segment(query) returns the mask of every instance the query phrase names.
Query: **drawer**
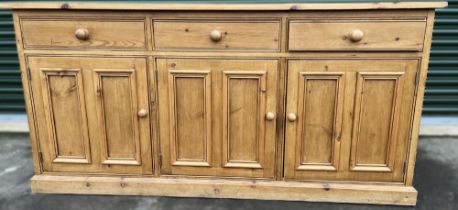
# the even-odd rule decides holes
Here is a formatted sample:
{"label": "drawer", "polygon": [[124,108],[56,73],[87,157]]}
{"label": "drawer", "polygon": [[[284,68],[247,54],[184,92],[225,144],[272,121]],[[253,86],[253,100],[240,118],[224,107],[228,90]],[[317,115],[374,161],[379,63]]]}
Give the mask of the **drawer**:
{"label": "drawer", "polygon": [[400,21],[386,20],[291,20],[289,23],[289,36],[288,49],[291,51],[421,51],[423,48],[423,43],[425,32],[426,22],[422,20],[404,20]]}
{"label": "drawer", "polygon": [[146,49],[145,23],[143,19],[129,20],[111,20],[89,19],[21,19],[21,24],[23,39],[25,48],[66,48],[89,49]]}
{"label": "drawer", "polygon": [[271,21],[219,21],[189,20],[158,20],[153,22],[154,38],[154,45],[155,49],[164,50],[236,50],[243,51],[248,50],[271,51],[278,51],[280,46],[280,22],[275,20]]}

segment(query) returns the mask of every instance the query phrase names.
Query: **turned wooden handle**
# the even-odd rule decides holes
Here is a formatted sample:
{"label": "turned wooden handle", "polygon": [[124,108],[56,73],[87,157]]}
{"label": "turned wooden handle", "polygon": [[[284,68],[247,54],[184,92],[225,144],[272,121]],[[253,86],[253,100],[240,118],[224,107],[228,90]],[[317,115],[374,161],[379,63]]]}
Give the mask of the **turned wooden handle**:
{"label": "turned wooden handle", "polygon": [[75,33],[75,37],[80,40],[87,40],[89,37],[89,31],[87,29],[83,28],[80,28],[76,30]]}
{"label": "turned wooden handle", "polygon": [[295,122],[297,119],[297,115],[294,113],[289,113],[287,117],[290,122]]}
{"label": "turned wooden handle", "polygon": [[142,118],[147,116],[148,114],[147,110],[145,109],[140,109],[138,112],[138,117],[142,117]]}
{"label": "turned wooden handle", "polygon": [[215,42],[217,42],[221,40],[222,39],[222,35],[221,31],[217,30],[213,30],[212,32],[211,30],[210,36],[211,40]]}
{"label": "turned wooden handle", "polygon": [[265,117],[267,121],[268,120],[271,121],[275,119],[275,114],[272,112],[267,112]]}
{"label": "turned wooden handle", "polygon": [[364,36],[364,32],[358,29],[355,29],[351,31],[349,36],[351,41],[356,42],[358,42],[362,40]]}

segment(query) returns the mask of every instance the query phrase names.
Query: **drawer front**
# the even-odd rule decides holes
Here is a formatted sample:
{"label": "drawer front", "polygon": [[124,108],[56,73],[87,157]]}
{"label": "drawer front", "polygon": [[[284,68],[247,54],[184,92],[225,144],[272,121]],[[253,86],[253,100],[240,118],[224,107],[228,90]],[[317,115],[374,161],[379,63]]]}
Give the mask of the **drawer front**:
{"label": "drawer front", "polygon": [[80,20],[70,19],[65,20],[37,19],[21,19],[21,25],[24,45],[26,49],[43,48],[66,48],[89,49],[131,49],[133,50],[146,49],[145,28],[145,24],[143,19],[129,20],[111,20],[89,19]]}
{"label": "drawer front", "polygon": [[374,20],[370,21],[349,20],[345,21],[337,20],[322,20],[318,21],[306,20],[293,20],[289,22],[289,40],[288,49],[291,51],[422,51],[426,24],[423,20],[411,21],[407,20],[401,21],[378,21]]}
{"label": "drawer front", "polygon": [[274,51],[278,51],[280,46],[280,21],[258,21],[248,22],[226,21],[210,21],[194,20],[196,21],[185,20],[181,21],[177,20],[170,21],[164,20],[160,20],[153,23],[154,37],[154,43],[155,49],[164,50],[238,50],[242,51],[247,50]]}

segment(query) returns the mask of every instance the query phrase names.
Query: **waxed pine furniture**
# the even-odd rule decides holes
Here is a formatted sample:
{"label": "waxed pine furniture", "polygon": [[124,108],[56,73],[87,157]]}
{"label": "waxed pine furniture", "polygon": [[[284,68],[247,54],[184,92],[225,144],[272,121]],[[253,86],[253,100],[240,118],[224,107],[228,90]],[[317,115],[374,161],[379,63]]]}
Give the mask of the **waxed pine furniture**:
{"label": "waxed pine furniture", "polygon": [[16,37],[31,137],[35,174],[31,181],[32,192],[47,193],[104,194],[263,199],[407,205],[415,205],[418,193],[412,186],[419,126],[429,57],[435,8],[445,7],[447,2],[307,3],[282,3],[181,3],[159,2],[129,3],[64,2],[0,3],[0,8],[13,9]]}

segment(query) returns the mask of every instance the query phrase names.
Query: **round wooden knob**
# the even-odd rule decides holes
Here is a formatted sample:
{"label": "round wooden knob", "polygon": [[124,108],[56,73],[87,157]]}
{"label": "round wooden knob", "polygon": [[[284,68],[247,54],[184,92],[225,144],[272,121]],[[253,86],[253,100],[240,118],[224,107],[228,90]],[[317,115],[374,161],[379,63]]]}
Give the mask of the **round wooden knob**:
{"label": "round wooden knob", "polygon": [[217,42],[221,40],[222,38],[222,34],[221,32],[217,30],[213,30],[210,34],[210,37],[212,41]]}
{"label": "round wooden knob", "polygon": [[292,113],[290,113],[290,115],[289,113],[287,117],[290,122],[293,122],[297,120],[297,118],[296,114]]}
{"label": "round wooden knob", "polygon": [[146,117],[148,114],[147,110],[143,109],[140,109],[138,112],[138,116],[141,117]]}
{"label": "round wooden knob", "polygon": [[89,37],[89,32],[88,30],[83,28],[80,28],[76,30],[75,33],[76,38],[80,40],[87,40]]}
{"label": "round wooden knob", "polygon": [[266,117],[267,120],[271,121],[275,119],[275,114],[272,112],[267,112],[265,117]]}
{"label": "round wooden knob", "polygon": [[350,40],[354,42],[358,42],[362,40],[364,36],[364,35],[363,31],[362,31],[358,29],[354,29],[356,30],[351,31],[350,36]]}

